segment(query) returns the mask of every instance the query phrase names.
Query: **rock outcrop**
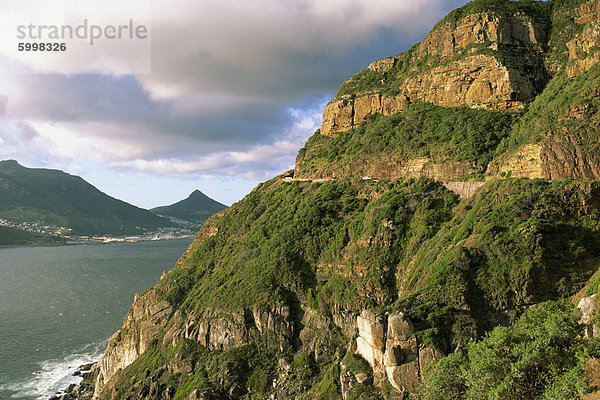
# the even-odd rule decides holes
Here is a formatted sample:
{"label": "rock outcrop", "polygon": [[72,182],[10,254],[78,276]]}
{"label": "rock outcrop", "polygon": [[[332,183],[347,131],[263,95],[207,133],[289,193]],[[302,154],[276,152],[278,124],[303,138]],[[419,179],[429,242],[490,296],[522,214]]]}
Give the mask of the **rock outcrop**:
{"label": "rock outcrop", "polygon": [[594,320],[597,312],[597,304],[598,293],[593,295],[581,298],[577,305],[577,309],[581,312],[581,316],[580,323],[584,325],[585,329],[585,333],[586,337],[596,337],[600,336],[600,329]]}
{"label": "rock outcrop", "polygon": [[[271,345],[282,352],[288,349],[292,343],[294,335],[294,328],[289,306],[282,306],[268,310],[256,308],[224,313],[220,311],[210,310],[205,310],[199,315],[191,314],[184,318],[181,314],[175,316],[175,322],[170,330],[165,335],[163,342],[172,342],[173,347],[177,345],[178,341],[184,338],[196,341],[205,347],[217,350],[228,350],[250,342],[261,336],[267,339]],[[184,320],[183,325],[176,322]]]}
{"label": "rock outcrop", "polygon": [[600,61],[600,6],[598,2],[590,1],[580,6],[576,13],[575,23],[583,26],[581,32],[576,33],[572,39],[566,43],[568,50],[569,62],[566,68],[567,75],[572,78],[578,76],[587,71]]}
{"label": "rock outcrop", "polygon": [[379,94],[371,94],[359,97],[345,96],[341,100],[332,101],[326,106],[323,117],[323,122],[321,126],[321,134],[328,136],[334,136],[339,133],[345,131],[359,124],[369,116],[379,113],[385,115],[391,115],[402,111],[406,108],[407,102],[407,97],[403,95],[395,96],[383,96]]}
{"label": "rock outcrop", "polygon": [[[447,22],[435,28],[414,51],[371,63],[366,71],[382,75],[379,83],[375,82],[370,89],[344,95],[333,100],[325,108],[321,130],[322,135],[334,136],[359,124],[369,116],[376,113],[387,115],[403,111],[409,101],[429,102],[441,106],[454,106],[463,105],[500,110],[521,109],[524,101],[532,98],[539,92],[542,81],[546,79],[541,52],[548,38],[549,24],[524,14],[516,15],[486,12],[468,15],[456,23]],[[527,58],[515,58],[504,54],[519,51],[529,54]],[[391,86],[401,94],[393,95],[382,94]],[[408,63],[421,66],[406,70],[399,70]],[[344,84],[352,87],[353,81],[361,78],[353,77]],[[511,46],[510,51],[502,46]]]}
{"label": "rock outcrop", "polygon": [[125,368],[136,360],[148,347],[151,341],[159,334],[174,312],[174,308],[166,301],[160,300],[162,293],[154,288],[142,296],[136,296],[133,304],[126,316],[122,327],[110,339],[106,352],[98,363],[99,370],[96,380],[94,397],[97,397],[118,371]]}
{"label": "rock outcrop", "polygon": [[372,311],[365,310],[357,318],[358,336],[356,340],[356,352],[367,361],[373,370],[375,385],[380,385],[386,378],[393,387],[400,392],[407,394],[416,392],[420,381],[420,377],[424,375],[428,365],[442,358],[444,354],[439,350],[424,345],[420,346],[414,334],[414,328],[410,320],[401,313],[391,314],[386,318],[375,315]]}

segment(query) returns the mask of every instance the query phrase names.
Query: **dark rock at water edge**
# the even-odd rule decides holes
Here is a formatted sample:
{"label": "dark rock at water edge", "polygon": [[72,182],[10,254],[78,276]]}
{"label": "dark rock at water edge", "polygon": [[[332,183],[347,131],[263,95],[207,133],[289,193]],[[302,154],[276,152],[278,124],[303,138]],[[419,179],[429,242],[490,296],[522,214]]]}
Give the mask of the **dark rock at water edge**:
{"label": "dark rock at water edge", "polygon": [[93,396],[95,387],[95,382],[98,375],[98,370],[95,363],[81,365],[73,374],[73,376],[81,376],[83,379],[78,385],[74,384],[69,385],[67,389],[63,393],[53,396],[48,400],[91,400]]}

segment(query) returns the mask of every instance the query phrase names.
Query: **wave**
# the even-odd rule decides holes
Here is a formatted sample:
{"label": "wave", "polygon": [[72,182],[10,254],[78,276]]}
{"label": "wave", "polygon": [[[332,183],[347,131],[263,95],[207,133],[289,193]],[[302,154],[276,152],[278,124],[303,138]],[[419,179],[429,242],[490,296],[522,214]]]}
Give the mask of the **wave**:
{"label": "wave", "polygon": [[78,376],[73,376],[80,366],[98,361],[101,357],[106,347],[108,340],[98,343],[90,344],[61,359],[53,359],[44,361],[39,364],[40,369],[33,373],[32,378],[22,382],[12,383],[5,385],[1,388],[13,392],[11,398],[34,398],[40,400],[46,400],[55,395],[63,393],[70,384],[77,384],[83,379]]}

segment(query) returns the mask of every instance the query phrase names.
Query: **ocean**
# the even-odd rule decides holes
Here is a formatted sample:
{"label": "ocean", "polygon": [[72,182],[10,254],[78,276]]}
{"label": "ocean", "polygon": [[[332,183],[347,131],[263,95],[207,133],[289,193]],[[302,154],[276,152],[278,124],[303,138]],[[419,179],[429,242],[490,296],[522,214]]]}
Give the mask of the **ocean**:
{"label": "ocean", "polygon": [[70,384],[79,381],[71,374],[81,365],[98,360],[105,348],[109,337],[120,327],[136,293],[140,293],[155,284],[165,270],[170,270],[191,241],[191,239],[102,245],[80,245],[72,246],[0,248],[0,400],[17,399],[47,399]]}

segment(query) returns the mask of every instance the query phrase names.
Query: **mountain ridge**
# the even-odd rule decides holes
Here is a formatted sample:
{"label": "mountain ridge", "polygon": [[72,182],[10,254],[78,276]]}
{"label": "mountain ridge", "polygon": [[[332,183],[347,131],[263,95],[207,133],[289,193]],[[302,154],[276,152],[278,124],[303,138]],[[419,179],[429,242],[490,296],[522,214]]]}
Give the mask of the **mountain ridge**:
{"label": "mountain ridge", "polygon": [[15,160],[0,161],[0,217],[16,223],[28,222],[70,229],[73,234],[84,235],[118,234],[122,235],[142,233],[146,229],[154,229],[173,226],[170,222],[142,209],[107,195],[80,177],[56,169],[29,168],[22,166]]}
{"label": "mountain ridge", "polygon": [[[599,83],[597,62],[600,58],[600,51],[595,46],[600,38],[595,22],[600,15],[597,6],[581,1],[482,1],[472,2],[456,10],[437,24],[427,37],[408,51],[397,56],[376,61],[342,84],[339,92],[325,108],[321,129],[307,143],[296,159],[295,175],[299,178],[323,178],[327,176],[413,177],[423,176],[441,180],[490,180],[506,176],[554,179],[599,178],[600,160],[594,138],[598,121],[596,89]],[[412,133],[423,128],[405,123],[408,118],[419,119],[418,110],[426,106],[439,109],[443,121],[424,121],[430,124],[441,123],[439,128],[424,139]],[[473,125],[464,130],[464,120],[474,121],[472,114],[479,115],[488,127]],[[352,163],[355,148],[363,148],[361,164]],[[592,130],[584,136],[575,131],[587,124]],[[366,153],[365,141],[375,148],[372,156]],[[417,150],[408,140],[421,139]],[[527,123],[545,123],[545,130]],[[585,99],[574,98],[571,93],[581,93]],[[473,158],[484,153],[489,155],[483,160]],[[464,110],[467,106],[482,112]]]}

